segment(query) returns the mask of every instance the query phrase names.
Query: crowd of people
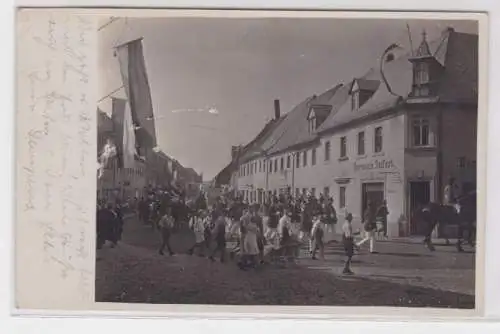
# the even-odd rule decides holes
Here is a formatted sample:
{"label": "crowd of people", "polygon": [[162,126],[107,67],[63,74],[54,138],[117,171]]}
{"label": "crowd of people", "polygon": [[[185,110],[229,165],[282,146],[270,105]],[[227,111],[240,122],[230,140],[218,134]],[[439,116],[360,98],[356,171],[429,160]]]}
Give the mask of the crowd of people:
{"label": "crowd of people", "polygon": [[[213,261],[218,257],[221,262],[225,262],[227,253],[232,257],[238,257],[238,266],[243,270],[254,268],[268,261],[294,261],[305,244],[311,260],[324,259],[324,248],[338,219],[333,203],[333,198],[322,195],[318,198],[310,195],[295,197],[284,194],[272,196],[262,204],[250,204],[234,193],[229,192],[216,198],[209,207],[206,195],[202,192],[192,197],[174,188],[150,189],[146,195],[133,201],[110,203],[98,200],[97,217],[97,247],[101,248],[106,241],[110,241],[113,248],[120,239],[123,229],[123,210],[136,210],[141,223],[150,225],[159,232],[161,241],[157,252],[163,256],[166,250],[171,256],[176,252],[170,243],[182,233],[190,233],[193,238],[187,238],[189,245],[188,253],[204,256]],[[356,249],[366,242],[370,242],[370,251],[374,252],[375,232],[381,230],[376,222],[384,222],[388,213],[385,202],[378,208],[369,203],[364,216],[365,238],[355,244],[352,226],[352,214],[346,213],[341,233],[347,259],[344,273],[351,274],[350,261]],[[227,250],[227,242],[233,245]]]}

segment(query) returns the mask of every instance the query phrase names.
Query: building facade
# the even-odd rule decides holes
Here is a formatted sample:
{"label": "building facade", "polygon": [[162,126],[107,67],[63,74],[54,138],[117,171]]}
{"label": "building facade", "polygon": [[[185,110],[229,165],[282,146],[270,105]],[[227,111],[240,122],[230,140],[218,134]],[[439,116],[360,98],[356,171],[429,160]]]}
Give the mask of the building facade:
{"label": "building facade", "polygon": [[444,189],[450,177],[455,178],[460,189],[476,189],[477,123],[477,59],[478,45],[477,35],[456,32],[447,28],[439,39],[429,42],[424,34],[418,49],[386,58],[382,57],[380,68],[370,69],[365,76],[335,87],[320,95],[307,98],[291,111],[280,118],[280,122],[254,149],[254,154],[244,153],[237,162],[232,175],[232,186],[249,202],[264,202],[267,195],[279,193],[325,195],[332,196],[341,222],[346,211],[353,213],[353,225],[361,230],[363,212],[369,201],[379,205],[385,200],[388,206],[388,236],[420,235],[422,229],[413,218],[416,210],[430,202],[441,202]]}

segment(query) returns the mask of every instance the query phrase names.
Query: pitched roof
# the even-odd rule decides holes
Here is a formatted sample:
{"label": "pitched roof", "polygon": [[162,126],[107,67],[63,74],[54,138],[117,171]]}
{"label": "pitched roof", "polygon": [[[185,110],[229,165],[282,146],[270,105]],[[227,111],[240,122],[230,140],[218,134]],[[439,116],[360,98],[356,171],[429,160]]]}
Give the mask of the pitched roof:
{"label": "pitched roof", "polygon": [[284,120],[286,118],[286,114],[278,119],[274,119],[268,122],[264,127],[257,135],[256,137],[241,149],[239,159],[243,161],[249,160],[256,156],[261,155],[263,151],[262,145],[266,140]]}
{"label": "pitched roof", "polygon": [[448,38],[443,78],[440,85],[439,90],[440,101],[447,102],[468,102],[477,103],[478,91],[478,36],[476,35],[456,32],[452,32]]}
{"label": "pitched roof", "polygon": [[[438,92],[439,101],[446,102],[477,102],[477,76],[478,68],[477,64],[478,40],[476,35],[455,32],[449,28],[441,37],[426,44],[425,48],[429,47],[429,52],[445,67]],[[327,119],[317,131],[322,132],[335,127],[344,125],[350,122],[393,107],[407,99],[411,91],[413,79],[412,63],[408,59],[413,58],[410,53],[406,53],[392,61],[384,64],[383,72],[391,91],[387,88],[377,67],[371,69],[360,79],[381,82],[380,86],[369,100],[356,111],[351,110],[350,100],[346,97],[338,112]]]}
{"label": "pitched roof", "polygon": [[[446,102],[472,102],[477,101],[478,43],[478,36],[464,33],[457,33],[452,29],[448,29],[438,38],[429,42],[424,41],[415,53],[408,52],[384,64],[383,73],[390,90],[385,83],[378,66],[369,69],[363,77],[354,79],[346,84],[340,84],[317,96],[312,96],[305,99],[278,120],[266,125],[259,135],[251,142],[244,147],[244,159],[250,159],[265,152],[269,154],[278,153],[301,144],[309,143],[318,138],[318,134],[338,126],[346,125],[352,121],[364,118],[391,108],[405,101],[411,92],[413,77],[412,63],[408,60],[416,55],[424,56],[428,53],[444,66],[444,72],[438,92],[439,100]],[[328,105],[333,108],[327,118],[315,132],[310,133],[307,118],[310,108],[315,105]],[[350,91],[355,80],[362,89],[374,91],[373,96],[356,111],[351,111]]]}
{"label": "pitched roof", "polygon": [[309,131],[309,124],[307,120],[309,112],[311,106],[318,105],[328,105],[331,100],[336,94],[338,90],[343,85],[337,85],[318,96],[311,96],[304,100],[296,106],[288,113],[287,112],[286,117],[267,140],[263,144],[262,149],[269,154],[274,154],[295,146],[297,145],[304,144],[317,139],[316,133]]}
{"label": "pitched roof", "polygon": [[375,91],[377,90],[380,84],[380,80],[372,80],[364,78],[359,78],[361,79],[356,79],[352,82],[351,89],[353,88],[354,84],[358,84],[357,85],[360,90]]}

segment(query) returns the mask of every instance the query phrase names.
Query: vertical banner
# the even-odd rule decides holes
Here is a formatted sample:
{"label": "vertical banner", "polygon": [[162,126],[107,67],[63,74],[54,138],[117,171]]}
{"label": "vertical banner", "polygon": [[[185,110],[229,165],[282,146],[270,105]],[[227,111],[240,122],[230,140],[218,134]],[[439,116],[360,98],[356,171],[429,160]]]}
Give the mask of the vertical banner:
{"label": "vertical banner", "polygon": [[137,145],[141,156],[145,156],[144,150],[148,148],[151,149],[157,146],[154,116],[150,89],[143,52],[142,38],[124,44],[117,47],[117,55],[123,82],[130,106],[132,122],[137,127],[136,134]]}
{"label": "vertical banner", "polygon": [[120,168],[135,168],[136,145],[135,132],[130,109],[129,104],[126,100],[117,98],[112,98],[112,117],[118,153],[118,163]]}
{"label": "vertical banner", "polygon": [[124,168],[135,168],[135,158],[137,155],[136,146],[135,127],[133,123],[132,118],[130,107],[128,101],[125,105],[124,115],[123,130],[123,160],[122,160]]}

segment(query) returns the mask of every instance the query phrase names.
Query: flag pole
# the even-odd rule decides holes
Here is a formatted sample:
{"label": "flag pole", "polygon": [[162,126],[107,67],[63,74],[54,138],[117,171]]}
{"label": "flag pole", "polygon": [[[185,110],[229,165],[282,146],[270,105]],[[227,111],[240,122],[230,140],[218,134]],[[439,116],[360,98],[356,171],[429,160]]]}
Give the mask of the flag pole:
{"label": "flag pole", "polygon": [[414,56],[414,52],[412,40],[410,28],[409,24],[407,22],[406,27],[407,25],[407,30],[410,44],[411,54],[412,58]]}
{"label": "flag pole", "polygon": [[117,45],[112,48],[117,49],[126,45],[134,42],[141,41],[145,38],[144,37],[141,37],[134,39]]}
{"label": "flag pole", "polygon": [[121,86],[117,88],[105,96],[100,99],[99,99],[97,103],[100,103],[101,102],[112,95],[117,92],[123,88],[124,88],[124,85],[121,85]]}

